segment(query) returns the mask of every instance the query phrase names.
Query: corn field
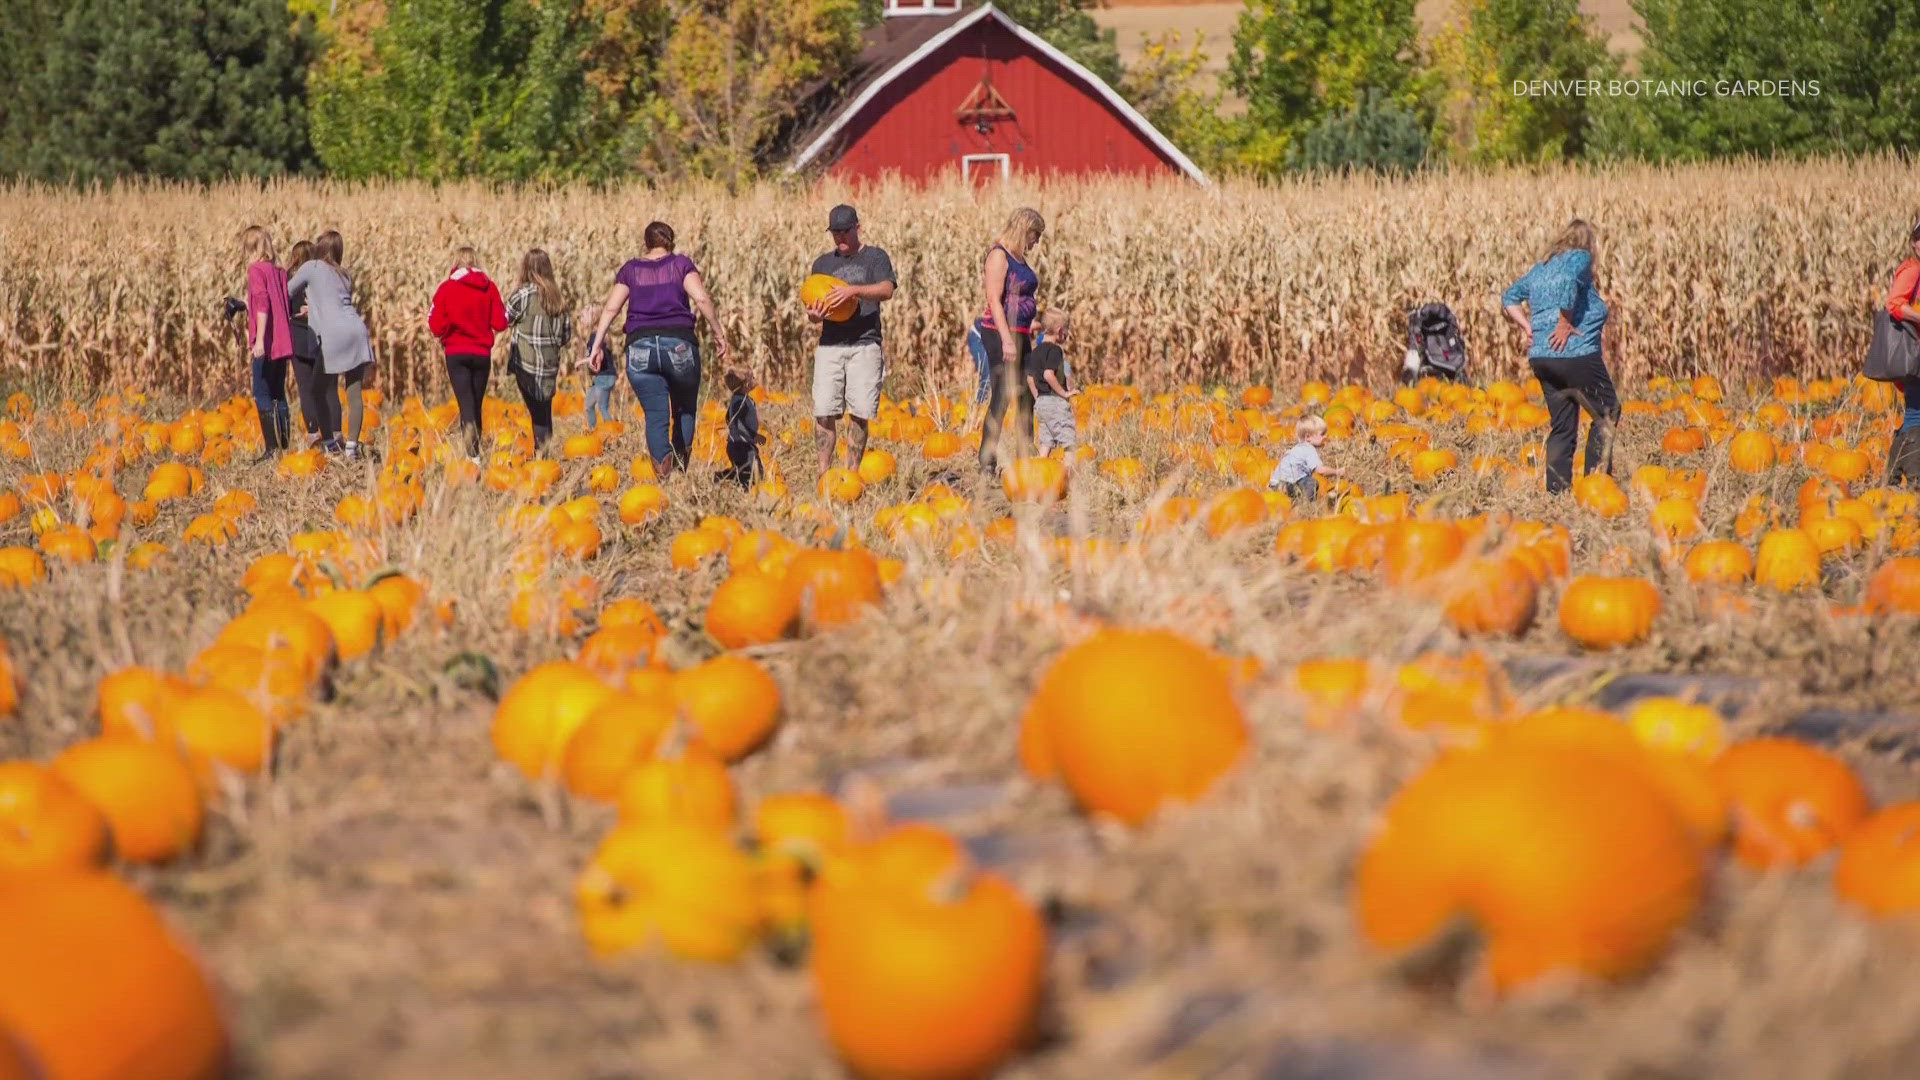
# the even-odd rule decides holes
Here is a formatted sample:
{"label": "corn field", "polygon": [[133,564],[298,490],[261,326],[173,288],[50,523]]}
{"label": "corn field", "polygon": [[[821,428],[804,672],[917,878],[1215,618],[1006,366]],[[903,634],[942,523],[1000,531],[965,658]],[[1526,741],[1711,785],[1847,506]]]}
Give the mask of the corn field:
{"label": "corn field", "polygon": [[134,383],[204,396],[245,387],[243,351],[219,304],[244,286],[236,235],[250,223],[269,227],[283,255],[293,239],[338,228],[388,392],[438,394],[443,383],[438,345],[427,330],[428,303],[454,246],[471,243],[507,292],[524,248],[547,248],[571,296],[596,305],[652,218],[668,221],[702,269],[735,345],[770,385],[801,385],[809,368],[808,332],[796,291],[812,257],[827,248],[826,209],[845,198],[860,206],[868,240],[890,251],[901,289],[884,310],[894,394],[957,386],[967,368],[962,335],[978,308],[980,257],[1010,209],[1034,204],[1050,226],[1036,260],[1044,302],[1075,312],[1070,356],[1080,377],[1160,387],[1189,382],[1294,382],[1311,377],[1386,379],[1404,349],[1405,312],[1428,299],[1446,302],[1460,315],[1479,376],[1522,372],[1524,342],[1501,321],[1497,298],[1573,215],[1588,218],[1601,230],[1597,280],[1612,310],[1606,348],[1617,375],[1830,376],[1853,370],[1869,339],[1868,316],[1900,259],[1915,207],[1886,197],[1911,185],[1911,168],[1890,157],[1857,161],[1441,176],[1396,182],[1362,178],[1200,188],[1181,181],[1060,181],[984,191],[887,184],[850,192],[837,187],[533,189],[296,181],[199,187],[134,184],[90,192],[16,185],[0,189],[0,384],[78,389]]}

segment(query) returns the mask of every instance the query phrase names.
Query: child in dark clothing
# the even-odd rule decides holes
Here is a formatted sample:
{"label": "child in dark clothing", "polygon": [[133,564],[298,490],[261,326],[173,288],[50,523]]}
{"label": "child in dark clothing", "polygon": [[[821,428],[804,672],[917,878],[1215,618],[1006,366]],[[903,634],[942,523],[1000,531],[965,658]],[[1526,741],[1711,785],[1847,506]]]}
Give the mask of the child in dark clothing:
{"label": "child in dark clothing", "polygon": [[735,366],[727,369],[722,379],[730,394],[726,409],[727,439],[726,449],[731,468],[716,473],[716,480],[735,482],[743,488],[751,487],[763,470],[759,449],[768,439],[760,430],[757,407],[749,394],[757,384],[753,375],[747,368]]}

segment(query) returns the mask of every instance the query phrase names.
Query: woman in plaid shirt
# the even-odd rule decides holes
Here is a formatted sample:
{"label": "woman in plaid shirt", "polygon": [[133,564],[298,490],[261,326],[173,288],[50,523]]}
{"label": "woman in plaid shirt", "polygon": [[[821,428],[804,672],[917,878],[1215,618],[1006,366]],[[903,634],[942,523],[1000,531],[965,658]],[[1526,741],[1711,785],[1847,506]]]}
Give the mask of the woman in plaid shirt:
{"label": "woman in plaid shirt", "polygon": [[552,403],[562,365],[562,354],[572,337],[571,305],[556,283],[548,254],[539,248],[528,250],[522,260],[519,283],[505,303],[511,333],[509,367],[530,414],[536,450],[547,442],[552,432]]}

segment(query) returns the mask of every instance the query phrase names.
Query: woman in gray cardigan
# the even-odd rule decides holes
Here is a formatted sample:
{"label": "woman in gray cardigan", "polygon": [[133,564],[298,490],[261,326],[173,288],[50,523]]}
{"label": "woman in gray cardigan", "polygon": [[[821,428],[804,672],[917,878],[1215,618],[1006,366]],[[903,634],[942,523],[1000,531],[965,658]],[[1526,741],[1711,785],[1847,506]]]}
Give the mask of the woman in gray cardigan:
{"label": "woman in gray cardigan", "polygon": [[[357,457],[364,410],[361,386],[374,361],[369,333],[351,298],[351,281],[340,265],[344,246],[339,232],[330,230],[314,239],[314,258],[301,265],[288,285],[294,311],[307,306],[307,321],[320,343],[323,373],[316,378],[317,397],[332,413],[332,424],[321,424],[324,430],[345,431],[345,454],[350,458]],[[343,380],[347,388],[347,413],[343,429],[335,386]]]}

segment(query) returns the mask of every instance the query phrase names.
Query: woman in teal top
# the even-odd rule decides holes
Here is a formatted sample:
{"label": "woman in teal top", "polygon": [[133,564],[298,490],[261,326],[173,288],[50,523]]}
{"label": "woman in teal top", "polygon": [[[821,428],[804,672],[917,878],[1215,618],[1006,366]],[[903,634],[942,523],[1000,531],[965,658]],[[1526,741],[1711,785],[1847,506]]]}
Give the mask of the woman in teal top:
{"label": "woman in teal top", "polygon": [[1592,473],[1607,456],[1608,434],[1621,415],[1617,393],[1602,356],[1602,333],[1609,311],[1594,285],[1592,272],[1595,231],[1589,223],[1577,218],[1570,223],[1540,261],[1503,293],[1502,305],[1509,318],[1530,340],[1529,363],[1542,388],[1551,420],[1545,446],[1547,491],[1554,494],[1571,487],[1573,459],[1582,408],[1592,417],[1586,446],[1584,472]]}

